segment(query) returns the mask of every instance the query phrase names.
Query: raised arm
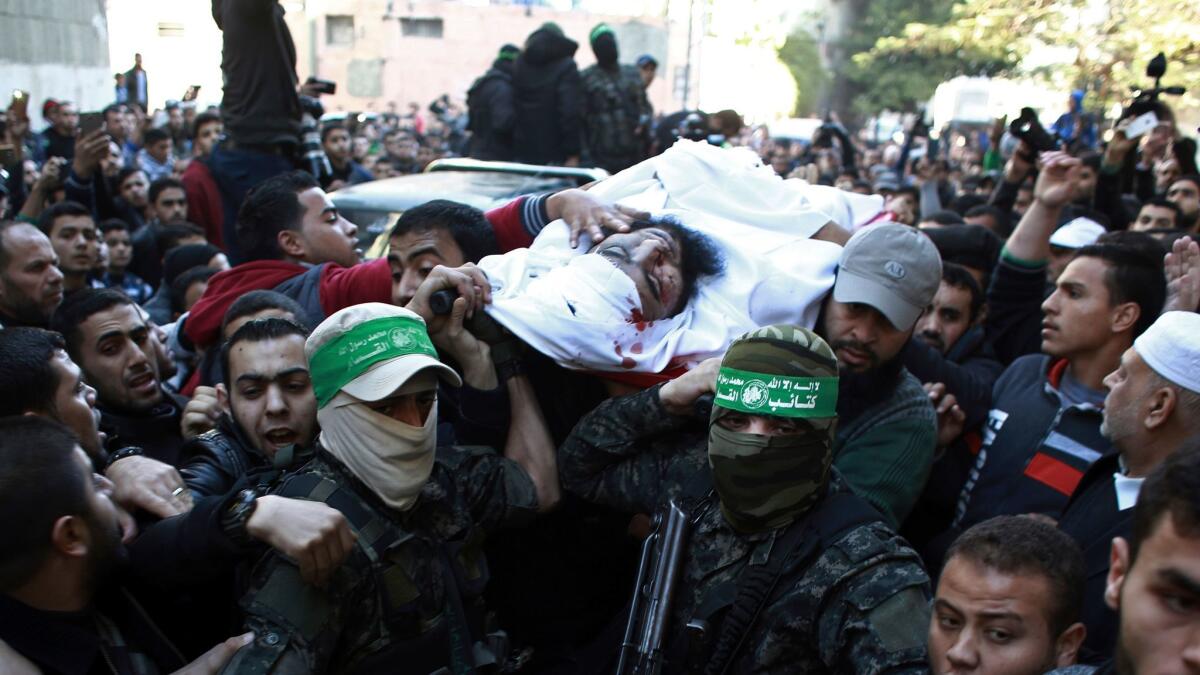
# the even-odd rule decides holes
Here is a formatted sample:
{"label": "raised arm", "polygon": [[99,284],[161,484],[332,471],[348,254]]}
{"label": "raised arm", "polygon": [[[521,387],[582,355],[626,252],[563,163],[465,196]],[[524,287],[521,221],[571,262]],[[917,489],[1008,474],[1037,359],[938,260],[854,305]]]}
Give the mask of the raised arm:
{"label": "raised arm", "polygon": [[1071,199],[1082,168],[1081,161],[1062,152],[1043,153],[1041,159],[1041,171],[1035,185],[1034,200],[1005,245],[1005,251],[1008,255],[1030,263],[1042,262],[1049,259],[1050,249],[1049,240],[1056,227],[1061,210]]}
{"label": "raised arm", "polygon": [[556,448],[548,430],[542,411],[529,379],[525,375],[519,374],[509,378],[506,384],[510,400],[511,420],[504,454],[523,468],[534,484],[537,494],[539,512],[549,511],[556,506],[561,497]]}

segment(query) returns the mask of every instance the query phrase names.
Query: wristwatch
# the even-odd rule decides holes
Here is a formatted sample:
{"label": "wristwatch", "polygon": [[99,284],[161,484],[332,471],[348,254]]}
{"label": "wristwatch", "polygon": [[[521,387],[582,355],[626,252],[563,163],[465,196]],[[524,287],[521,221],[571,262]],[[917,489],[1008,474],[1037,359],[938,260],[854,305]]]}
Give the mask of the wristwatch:
{"label": "wristwatch", "polygon": [[144,456],[145,452],[141,447],[135,446],[126,446],[110,453],[104,461],[102,472],[106,472],[113,464],[122,459],[135,456]]}
{"label": "wristwatch", "polygon": [[257,490],[248,488],[239,491],[230,504],[223,512],[220,519],[220,526],[222,530],[231,541],[241,545],[251,544],[252,539],[247,530],[247,523],[254,512],[260,495]]}

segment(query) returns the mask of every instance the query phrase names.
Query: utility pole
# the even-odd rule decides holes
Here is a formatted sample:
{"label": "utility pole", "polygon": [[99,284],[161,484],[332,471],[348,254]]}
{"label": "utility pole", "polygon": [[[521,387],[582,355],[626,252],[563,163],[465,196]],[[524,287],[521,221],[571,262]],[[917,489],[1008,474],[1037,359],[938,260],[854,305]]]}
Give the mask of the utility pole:
{"label": "utility pole", "polygon": [[693,38],[694,13],[695,0],[689,0],[688,29],[688,38],[684,72],[683,93],[683,110],[689,110],[690,87],[692,72]]}

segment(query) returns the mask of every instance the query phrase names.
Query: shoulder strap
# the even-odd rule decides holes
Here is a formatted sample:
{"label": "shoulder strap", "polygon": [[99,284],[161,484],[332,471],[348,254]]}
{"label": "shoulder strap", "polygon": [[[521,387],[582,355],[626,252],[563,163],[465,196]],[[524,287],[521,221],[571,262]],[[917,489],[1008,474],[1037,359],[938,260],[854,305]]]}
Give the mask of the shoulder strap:
{"label": "shoulder strap", "polygon": [[283,497],[299,498],[322,502],[342,513],[357,533],[359,542],[363,544],[363,548],[374,561],[398,539],[394,529],[373,512],[354,494],[330,480],[313,473],[306,473],[292,476],[284,482],[276,494]]}
{"label": "shoulder strap", "polygon": [[738,592],[724,620],[705,670],[705,674],[722,674],[726,672],[744,643],[762,610],[776,597],[781,579],[789,561],[794,559],[802,566],[813,556],[839,540],[844,534],[856,528],[882,519],[879,513],[864,500],[849,491],[839,491],[827,496],[816,510],[788,527],[764,565],[746,574],[739,585]]}

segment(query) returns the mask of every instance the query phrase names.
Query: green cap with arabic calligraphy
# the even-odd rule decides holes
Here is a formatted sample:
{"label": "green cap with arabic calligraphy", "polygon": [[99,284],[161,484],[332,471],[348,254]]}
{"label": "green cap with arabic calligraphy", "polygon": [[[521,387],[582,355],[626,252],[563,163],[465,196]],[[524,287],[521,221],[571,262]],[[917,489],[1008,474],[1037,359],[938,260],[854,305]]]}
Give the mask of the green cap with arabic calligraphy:
{"label": "green cap with arabic calligraphy", "polygon": [[442,379],[453,386],[461,386],[461,379],[455,371],[441,362],[428,334],[423,318],[409,310],[380,303],[365,303],[340,310],[321,323],[306,340],[306,351],[318,407],[322,408],[342,390],[361,401],[377,401],[392,395],[416,373],[431,369],[437,372]]}
{"label": "green cap with arabic calligraphy", "polygon": [[824,340],[808,329],[795,326],[781,325],[761,328],[741,336],[733,343],[723,359],[717,378],[714,404],[723,408],[749,414],[815,419],[836,417],[838,393],[838,374],[835,356]]}

